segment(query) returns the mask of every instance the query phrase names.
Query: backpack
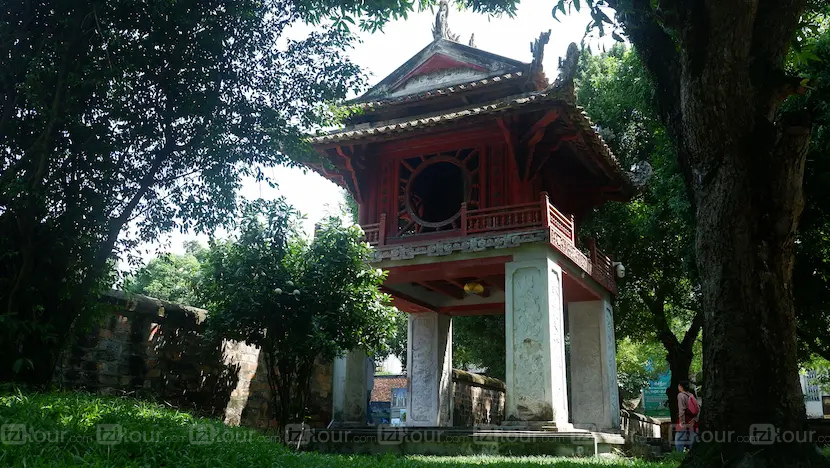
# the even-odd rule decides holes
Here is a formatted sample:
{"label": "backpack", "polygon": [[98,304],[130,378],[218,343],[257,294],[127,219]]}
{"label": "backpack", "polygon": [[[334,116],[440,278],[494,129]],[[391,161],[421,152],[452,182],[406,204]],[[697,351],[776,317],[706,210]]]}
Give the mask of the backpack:
{"label": "backpack", "polygon": [[687,420],[693,418],[698,415],[699,411],[699,405],[694,395],[689,394],[688,404],[687,405],[686,414]]}

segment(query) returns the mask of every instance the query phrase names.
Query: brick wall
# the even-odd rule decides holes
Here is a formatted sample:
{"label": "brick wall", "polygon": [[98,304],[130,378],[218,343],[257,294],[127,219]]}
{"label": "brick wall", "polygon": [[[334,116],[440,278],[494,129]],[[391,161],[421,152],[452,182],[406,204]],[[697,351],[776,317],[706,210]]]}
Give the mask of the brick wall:
{"label": "brick wall", "polygon": [[453,427],[470,427],[489,424],[494,425],[501,424],[504,416],[506,386],[503,381],[455,369],[453,369]]}
{"label": "brick wall", "polygon": [[[205,311],[137,295],[129,295],[111,290],[103,298],[110,308],[98,327],[88,333],[81,335],[65,353],[56,371],[55,382],[65,387],[103,393],[126,393],[142,398],[162,400],[174,406],[202,415],[222,418],[227,424],[266,428],[273,424],[271,416],[269,390],[258,348],[239,342],[209,337],[204,334]],[[312,424],[325,427],[331,419],[332,365],[318,362],[315,366],[309,405],[313,415]]]}

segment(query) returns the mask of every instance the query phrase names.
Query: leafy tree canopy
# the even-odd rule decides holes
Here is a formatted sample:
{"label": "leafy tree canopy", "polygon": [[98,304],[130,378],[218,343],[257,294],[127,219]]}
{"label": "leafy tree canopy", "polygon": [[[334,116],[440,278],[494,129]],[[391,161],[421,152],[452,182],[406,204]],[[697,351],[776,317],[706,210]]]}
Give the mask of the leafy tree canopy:
{"label": "leafy tree canopy", "polygon": [[806,105],[813,109],[814,126],[805,168],[804,187],[805,204],[799,228],[794,269],[794,291],[802,360],[809,360],[814,355],[830,361],[830,270],[830,172],[830,32],[825,28],[820,36],[811,38],[804,46],[818,59],[792,65],[814,85],[809,94],[791,105]]}
{"label": "leafy tree canopy", "polygon": [[[304,134],[336,121],[330,104],[363,87],[364,75],[342,52],[354,42],[347,25],[358,23],[364,29],[377,29],[387,21],[433,5],[433,1],[232,0],[203,0],[95,1],[51,0],[35,2],[7,2],[0,13],[0,197],[0,380],[12,379],[12,363],[26,356],[35,364],[21,379],[40,384],[48,382],[59,350],[72,330],[91,317],[82,313],[93,303],[95,293],[109,284],[113,253],[129,253],[135,245],[171,230],[211,232],[229,221],[238,204],[237,193],[243,176],[265,179],[263,168],[313,157],[304,141]],[[482,12],[514,14],[515,1],[465,0],[456,4]],[[299,38],[287,37],[290,27],[302,22],[335,24]]]}
{"label": "leafy tree canopy", "polygon": [[239,237],[232,241],[213,241],[206,257],[205,269],[199,288],[201,299],[210,311],[209,328],[224,337],[242,341],[259,346],[269,370],[268,378],[281,425],[302,415],[315,359],[329,360],[350,349],[362,348],[375,355],[387,354],[389,341],[394,335],[395,312],[388,305],[390,298],[378,291],[385,277],[382,271],[371,268],[367,263],[370,248],[362,239],[363,234],[358,226],[343,227],[338,217],[321,224],[310,244],[298,236],[294,210],[281,199],[272,202],[256,201],[245,208]]}
{"label": "leafy tree canopy", "polygon": [[[582,228],[582,234],[595,235],[598,243],[626,266],[626,277],[621,280],[615,307],[615,319],[618,336],[626,343],[619,373],[623,393],[631,397],[640,391],[635,386],[644,383],[647,372],[636,368],[636,362],[645,362],[652,357],[655,343],[663,346],[662,360],[667,360],[672,373],[673,384],[668,391],[672,409],[676,404],[676,383],[689,378],[702,325],[702,311],[695,265],[694,242],[694,219],[673,148],[663,125],[654,111],[651,82],[637,55],[620,44],[597,56],[583,53],[577,78],[577,99],[598,126],[600,132],[626,168],[647,161],[654,171],[642,193],[627,203],[608,203],[595,210]],[[635,360],[636,350],[645,353]]]}
{"label": "leafy tree canopy", "polygon": [[506,362],[505,315],[481,315],[479,316],[457,317],[453,318],[453,366],[460,368],[485,368],[485,374],[491,377],[504,380],[506,376]]}
{"label": "leafy tree canopy", "polygon": [[[826,8],[826,2],[802,0],[651,1],[647,0],[556,0],[553,13],[567,14],[567,6],[588,8],[593,19],[588,30],[610,31],[617,40],[630,39],[653,83],[656,114],[667,131],[695,218],[695,256],[698,267],[705,334],[704,350],[705,406],[700,419],[701,429],[747,433],[754,424],[767,423],[782,431],[796,431],[803,427],[805,415],[798,378],[797,315],[792,293],[797,231],[804,204],[803,182],[811,133],[811,109],[805,106],[788,107],[796,96],[810,92],[801,76],[794,76],[787,61],[792,52],[804,51],[798,40],[817,8]],[[809,444],[784,443],[759,451],[752,443],[703,441],[694,446],[682,466],[806,466],[826,463]],[[745,397],[751,387],[752,398]]]}
{"label": "leafy tree canopy", "polygon": [[126,292],[145,295],[159,299],[190,306],[200,307],[200,302],[196,296],[195,287],[199,281],[201,270],[201,263],[207,255],[207,250],[196,242],[188,242],[185,247],[186,251],[183,255],[168,253],[163,254],[153,259],[125,279],[123,288]]}

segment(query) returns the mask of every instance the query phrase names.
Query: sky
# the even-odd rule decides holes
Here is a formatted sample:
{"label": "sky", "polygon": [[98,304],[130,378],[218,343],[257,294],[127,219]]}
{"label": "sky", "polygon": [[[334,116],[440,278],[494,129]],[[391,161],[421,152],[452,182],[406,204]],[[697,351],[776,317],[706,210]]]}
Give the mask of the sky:
{"label": "sky", "polygon": [[[451,9],[448,15],[449,30],[460,36],[460,42],[467,44],[471,34],[475,34],[476,48],[526,62],[533,60],[529,45],[543,32],[551,30],[550,40],[546,47],[543,65],[550,82],[556,77],[558,58],[564,55],[570,42],[581,42],[590,18],[586,11],[565,16],[559,15],[560,23],[553,19],[551,13],[553,0],[524,0],[519,6],[517,15],[512,19],[506,16],[500,18]],[[360,42],[347,54],[369,74],[369,85],[375,84],[396,69],[432,41],[431,30],[435,14],[429,10],[410,15],[408,19],[390,22],[379,32],[372,34],[364,32],[359,34]],[[267,170],[279,186],[276,190],[252,180],[244,181],[241,192],[243,197],[251,199],[262,197],[267,199],[282,196],[306,217],[302,227],[309,236],[316,222],[332,214],[339,214],[338,207],[343,199],[343,189],[314,172],[291,168],[279,167]],[[164,251],[182,253],[184,241],[197,240],[206,243],[207,237],[202,235],[175,233],[159,238],[157,242],[140,246],[138,254],[145,262]],[[604,43],[608,48],[613,41],[609,38],[594,39],[588,42],[596,51]],[[308,33],[308,27],[294,28],[294,34]]]}

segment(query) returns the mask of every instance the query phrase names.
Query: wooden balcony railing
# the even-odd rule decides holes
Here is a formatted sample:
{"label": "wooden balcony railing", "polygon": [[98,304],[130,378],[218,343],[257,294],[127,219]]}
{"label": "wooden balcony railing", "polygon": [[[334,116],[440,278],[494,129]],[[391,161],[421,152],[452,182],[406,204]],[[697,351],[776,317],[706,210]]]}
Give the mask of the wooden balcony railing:
{"label": "wooden balcony railing", "polygon": [[[468,210],[466,204],[461,204],[460,228],[444,232],[448,236],[464,237],[475,234],[546,229],[551,229],[551,243],[576,264],[612,291],[616,290],[612,260],[595,247],[593,240],[588,243],[589,257],[576,247],[573,216],[566,216],[550,203],[547,193],[543,192],[538,202],[474,210]],[[365,235],[366,242],[375,247],[386,246],[386,234],[387,224],[386,215],[382,214],[378,223],[362,225]],[[413,235],[404,239],[395,238],[395,243],[418,242],[420,235]]]}
{"label": "wooden balcony railing", "polygon": [[373,246],[381,246],[385,244],[385,229],[380,228],[386,224],[386,216],[385,213],[380,215],[380,222],[372,224],[365,224],[361,226],[364,232],[366,242]]}
{"label": "wooden balcony railing", "polygon": [[589,257],[592,267],[591,275],[601,282],[615,285],[615,278],[613,262],[606,254],[596,247],[596,242],[592,239],[588,239],[589,249]]}
{"label": "wooden balcony railing", "polygon": [[527,228],[539,227],[543,226],[543,217],[538,203],[526,204],[466,211],[466,204],[462,204],[461,224],[462,231],[466,230],[466,234],[512,230]]}

